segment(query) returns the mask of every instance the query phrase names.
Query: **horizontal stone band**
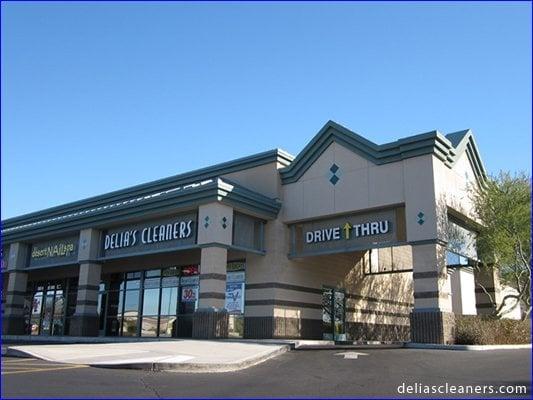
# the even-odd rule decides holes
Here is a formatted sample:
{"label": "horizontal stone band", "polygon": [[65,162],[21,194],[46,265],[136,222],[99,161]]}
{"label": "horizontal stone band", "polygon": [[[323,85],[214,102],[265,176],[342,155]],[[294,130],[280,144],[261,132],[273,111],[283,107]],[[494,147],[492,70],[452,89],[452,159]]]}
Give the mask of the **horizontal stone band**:
{"label": "horizontal stone band", "polygon": [[12,290],[14,291],[6,291],[6,296],[13,295],[25,296],[26,294],[26,292],[24,291]]}
{"label": "horizontal stone band", "polygon": [[409,318],[410,314],[406,313],[399,313],[389,312],[377,310],[364,309],[350,308],[346,308],[345,311],[348,312],[358,313],[370,315],[386,316],[404,318]]}
{"label": "horizontal stone band", "polygon": [[12,309],[24,309],[24,305],[22,304],[15,304],[11,303],[13,304],[6,304],[5,307],[6,311],[11,308]]}
{"label": "horizontal stone band", "polygon": [[490,303],[477,303],[476,306],[476,308],[496,308],[494,304]]}
{"label": "horizontal stone band", "polygon": [[245,305],[248,306],[272,305],[279,306],[285,306],[298,308],[302,308],[321,309],[322,305],[321,304],[309,303],[293,301],[284,300],[270,299],[266,299],[264,300],[249,300],[245,301]]}
{"label": "horizontal stone band", "polygon": [[225,300],[225,293],[213,292],[202,292],[199,294],[199,298],[202,299],[218,299]]}
{"label": "horizontal stone band", "polygon": [[246,284],[246,290],[265,289],[276,288],[281,289],[292,290],[302,292],[313,293],[318,294],[322,294],[322,289],[288,284],[276,282],[265,282],[267,283],[262,283]]}
{"label": "horizontal stone band", "polygon": [[202,280],[208,280],[208,279],[225,281],[226,280],[226,276],[225,274],[213,273],[208,273],[206,274],[200,274],[199,279]]}
{"label": "horizontal stone band", "polygon": [[446,293],[441,293],[438,291],[426,291],[424,292],[416,292],[414,293],[414,297],[415,299],[432,298],[444,298],[444,299],[448,298],[448,294]]}
{"label": "horizontal stone band", "polygon": [[438,271],[427,271],[425,272],[414,272],[413,274],[413,278],[416,279],[436,278],[445,278],[447,274],[443,273],[439,273]]}
{"label": "horizontal stone band", "polygon": [[99,286],[97,285],[79,285],[78,288],[78,290],[82,290],[95,291],[99,290]]}
{"label": "horizontal stone band", "polygon": [[408,307],[412,307],[415,305],[412,303],[408,302],[404,302],[386,299],[381,299],[373,297],[365,296],[363,296],[355,294],[347,293],[345,298],[359,300],[363,300],[372,302],[388,304]]}
{"label": "horizontal stone band", "polygon": [[[323,290],[319,288],[314,288],[302,286],[288,284],[276,282],[267,282],[263,283],[246,284],[246,290],[251,290],[273,288],[281,289],[290,290],[301,292],[317,294],[322,294]],[[386,299],[381,299],[373,297],[367,296],[357,295],[359,294],[346,293],[346,298],[350,299],[370,301],[371,302],[382,303],[401,306],[409,307],[413,307],[413,303]]]}
{"label": "horizontal stone band", "polygon": [[[495,288],[493,287],[489,287],[485,288],[485,290],[482,288],[478,288],[480,287],[476,288],[475,289],[475,293],[482,294],[486,294],[487,291],[489,294],[493,294],[495,292]],[[486,293],[485,291],[486,289]]]}
{"label": "horizontal stone band", "polygon": [[76,303],[76,305],[83,305],[94,306],[98,305],[98,302],[93,300],[78,300]]}

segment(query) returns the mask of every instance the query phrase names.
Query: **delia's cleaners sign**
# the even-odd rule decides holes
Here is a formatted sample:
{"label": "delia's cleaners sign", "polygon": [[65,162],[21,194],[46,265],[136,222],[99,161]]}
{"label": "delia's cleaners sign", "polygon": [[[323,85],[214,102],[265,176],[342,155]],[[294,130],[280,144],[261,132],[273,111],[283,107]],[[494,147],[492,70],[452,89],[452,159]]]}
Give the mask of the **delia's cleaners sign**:
{"label": "delia's cleaners sign", "polygon": [[106,256],[126,254],[133,252],[139,252],[147,250],[162,250],[172,248],[177,248],[189,245],[194,244],[195,240],[196,215],[186,215],[177,217],[154,221],[148,224],[138,224],[107,231],[103,238],[103,255]]}
{"label": "delia's cleaners sign", "polygon": [[376,221],[359,224],[351,224],[347,222],[341,227],[328,228],[311,231],[306,232],[305,237],[306,243],[314,243],[335,240],[341,240],[342,237],[347,240],[353,237],[355,238],[360,237],[384,234],[388,233],[391,225],[388,220],[383,220],[381,221]]}
{"label": "delia's cleaners sign", "polygon": [[105,235],[104,250],[122,248],[136,245],[139,236],[142,244],[148,244],[167,241],[182,239],[190,237],[192,233],[192,220],[182,221],[169,224],[158,225],[144,228],[139,235],[139,230],[136,229]]}

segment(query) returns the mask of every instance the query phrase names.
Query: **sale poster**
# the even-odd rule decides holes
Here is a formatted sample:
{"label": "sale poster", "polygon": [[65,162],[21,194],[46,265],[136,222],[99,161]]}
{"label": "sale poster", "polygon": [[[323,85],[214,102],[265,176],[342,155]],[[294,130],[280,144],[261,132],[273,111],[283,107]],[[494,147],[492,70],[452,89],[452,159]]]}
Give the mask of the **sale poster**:
{"label": "sale poster", "polygon": [[197,286],[192,286],[190,287],[184,287],[182,288],[181,301],[184,302],[194,302],[197,300],[198,288]]}
{"label": "sale poster", "polygon": [[230,313],[241,313],[244,311],[243,304],[243,283],[227,283],[226,288],[226,301],[225,306],[226,310]]}

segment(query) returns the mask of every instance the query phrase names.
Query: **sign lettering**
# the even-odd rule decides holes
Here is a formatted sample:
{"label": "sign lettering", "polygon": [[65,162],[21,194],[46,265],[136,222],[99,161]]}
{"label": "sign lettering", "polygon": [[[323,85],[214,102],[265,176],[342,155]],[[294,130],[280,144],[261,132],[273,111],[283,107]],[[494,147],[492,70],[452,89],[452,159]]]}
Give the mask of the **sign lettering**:
{"label": "sign lettering", "polygon": [[380,246],[391,246],[405,242],[405,212],[403,207],[398,207],[373,210],[368,212],[360,212],[306,221],[291,225],[291,255],[295,257],[328,254],[365,250]]}
{"label": "sign lettering", "polygon": [[64,257],[68,256],[75,251],[74,243],[60,243],[58,244],[52,245],[44,247],[33,246],[31,254],[31,257],[35,259],[41,258],[56,257]]}
{"label": "sign lettering", "polygon": [[105,256],[129,254],[133,252],[144,251],[154,251],[180,247],[194,244],[196,238],[195,231],[196,219],[194,214],[191,213],[178,216],[163,218],[149,222],[141,222],[107,230],[102,237],[102,255]]}
{"label": "sign lettering", "polygon": [[141,244],[147,244],[182,239],[190,237],[192,233],[192,220],[186,221],[176,222],[172,224],[159,225],[142,229],[140,235],[138,230],[130,230],[106,235],[104,245],[104,250],[122,248],[136,245],[139,235],[141,239]]}
{"label": "sign lettering", "polygon": [[343,234],[343,238],[347,240],[354,238],[377,235],[390,233],[390,225],[388,220],[382,220],[380,221],[376,221],[359,224],[351,224],[347,222],[341,227],[341,226],[310,231],[305,232],[305,237],[306,243],[312,243],[323,242],[341,239],[341,229]]}

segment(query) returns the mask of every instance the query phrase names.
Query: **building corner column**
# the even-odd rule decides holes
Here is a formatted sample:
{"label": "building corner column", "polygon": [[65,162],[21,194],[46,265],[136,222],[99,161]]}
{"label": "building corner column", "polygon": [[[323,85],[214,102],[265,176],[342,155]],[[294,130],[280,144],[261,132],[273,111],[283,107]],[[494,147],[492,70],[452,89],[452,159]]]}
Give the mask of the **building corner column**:
{"label": "building corner column", "polygon": [[27,282],[28,274],[24,269],[26,266],[28,255],[28,245],[21,243],[12,243],[9,248],[9,256],[7,264],[8,282],[4,312],[2,316],[2,335],[22,335],[27,333],[24,312],[24,303],[27,287]]}
{"label": "building corner column", "polygon": [[80,232],[78,261],[79,263],[79,274],[77,300],[75,313],[71,318],[69,332],[69,336],[98,336],[99,330],[99,319],[97,307],[98,301],[98,294],[101,277],[101,264],[95,261],[99,252],[100,232],[93,229],[85,229]]}
{"label": "building corner column", "polygon": [[411,333],[411,341],[417,343],[454,344],[455,338],[455,316],[452,310],[451,297],[446,265],[445,246],[437,243],[433,244],[416,245],[412,246],[413,256],[414,308],[410,315]]}
{"label": "building corner column", "polygon": [[192,337],[200,339],[207,339],[228,338],[228,331],[229,315],[225,307],[227,260],[227,247],[232,244],[233,208],[219,203],[211,203],[199,207],[198,245],[202,246],[201,251],[200,274],[198,302],[198,307],[193,316],[193,322]]}

